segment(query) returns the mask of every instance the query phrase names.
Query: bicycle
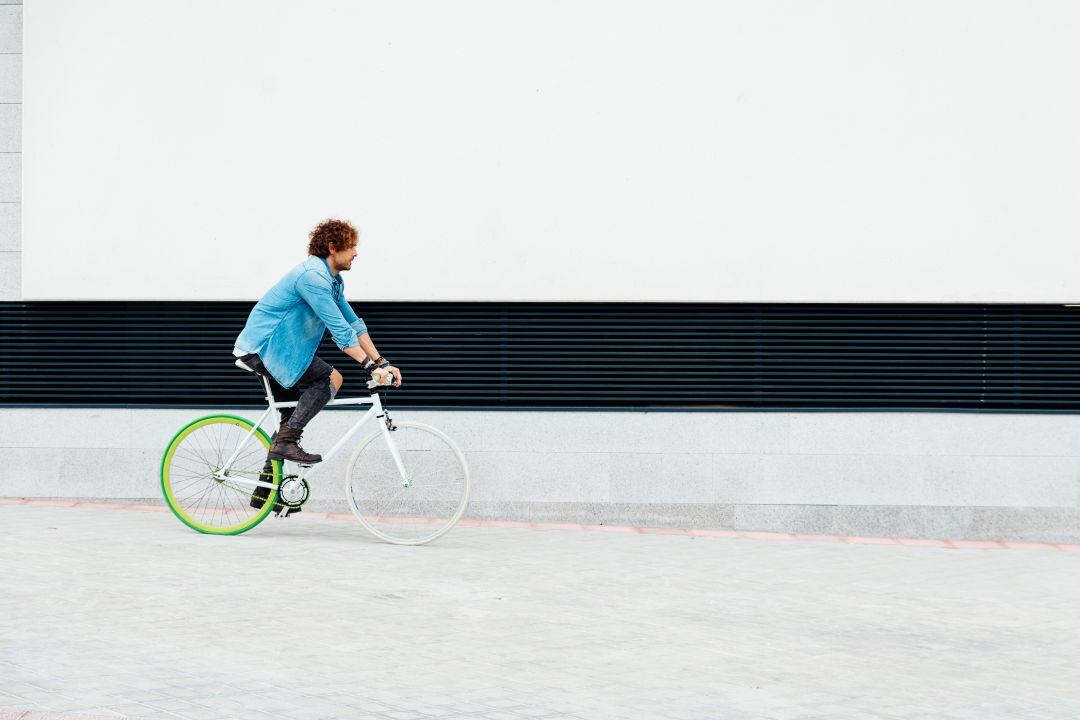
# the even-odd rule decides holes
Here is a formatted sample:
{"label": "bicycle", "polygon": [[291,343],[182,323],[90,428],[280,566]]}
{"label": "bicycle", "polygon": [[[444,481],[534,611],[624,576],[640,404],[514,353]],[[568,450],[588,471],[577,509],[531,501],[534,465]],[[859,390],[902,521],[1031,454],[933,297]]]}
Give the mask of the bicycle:
{"label": "bicycle", "polygon": [[[436,428],[418,421],[395,424],[376,390],[391,386],[392,376],[381,385],[369,380],[370,397],[332,399],[326,406],[371,406],[325,454],[321,463],[306,466],[272,460],[272,476],[262,471],[271,440],[261,425],[272,415],[276,426],[280,426],[279,409],[296,406],[297,402],[275,402],[268,379],[237,359],[235,365],[260,377],[268,406],[256,422],[234,415],[220,414],[197,418],[181,428],[166,447],[161,466],[161,485],[167,504],[181,522],[199,532],[218,535],[236,535],[255,528],[280,503],[280,517],[303,505],[310,496],[309,480],[373,418],[380,427],[357,446],[346,467],[346,501],[361,524],[377,538],[396,544],[417,545],[431,542],[448,532],[463,515],[469,500],[470,474],[464,455],[451,438]],[[256,487],[269,488],[269,495],[259,509],[249,504]]]}

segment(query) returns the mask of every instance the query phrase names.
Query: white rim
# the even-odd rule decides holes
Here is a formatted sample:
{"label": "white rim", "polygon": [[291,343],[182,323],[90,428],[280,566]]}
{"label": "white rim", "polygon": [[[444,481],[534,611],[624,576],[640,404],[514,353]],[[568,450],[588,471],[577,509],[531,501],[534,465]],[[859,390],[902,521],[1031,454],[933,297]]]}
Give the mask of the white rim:
{"label": "white rim", "polygon": [[428,432],[443,440],[453,452],[463,470],[464,482],[462,498],[453,516],[442,526],[430,535],[414,539],[401,539],[380,531],[365,519],[355,500],[353,490],[353,470],[363,450],[377,438],[382,437],[382,429],[377,430],[366,438],[357,447],[350,458],[346,471],[346,499],[358,521],[373,535],[389,543],[404,545],[418,545],[430,542],[440,537],[453,528],[463,514],[468,504],[471,487],[471,483],[469,467],[461,450],[452,439],[440,430],[424,423],[416,422],[399,422],[397,426],[417,429]]}

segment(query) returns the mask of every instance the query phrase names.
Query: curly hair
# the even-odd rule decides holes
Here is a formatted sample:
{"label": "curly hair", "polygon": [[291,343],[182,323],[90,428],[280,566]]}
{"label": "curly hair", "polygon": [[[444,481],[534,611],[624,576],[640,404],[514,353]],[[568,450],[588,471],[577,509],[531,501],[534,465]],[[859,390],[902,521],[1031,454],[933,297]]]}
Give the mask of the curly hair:
{"label": "curly hair", "polygon": [[339,251],[355,245],[358,239],[358,231],[349,222],[335,219],[329,219],[322,222],[312,230],[309,236],[308,254],[324,258],[328,257],[331,252],[330,247],[331,243]]}

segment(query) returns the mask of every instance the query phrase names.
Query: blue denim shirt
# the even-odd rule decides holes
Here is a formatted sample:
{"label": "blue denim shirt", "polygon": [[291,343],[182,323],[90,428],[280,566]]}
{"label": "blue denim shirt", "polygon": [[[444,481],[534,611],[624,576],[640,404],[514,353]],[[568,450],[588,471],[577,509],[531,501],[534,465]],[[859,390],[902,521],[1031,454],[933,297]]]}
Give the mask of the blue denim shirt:
{"label": "blue denim shirt", "polygon": [[245,326],[235,342],[237,350],[258,353],[267,370],[285,388],[293,386],[310,364],[327,329],[340,349],[358,345],[358,335],[368,332],[364,321],[358,317],[344,298],[343,281],[340,275],[333,275],[325,258],[311,256],[292,269],[268,291],[252,310]]}

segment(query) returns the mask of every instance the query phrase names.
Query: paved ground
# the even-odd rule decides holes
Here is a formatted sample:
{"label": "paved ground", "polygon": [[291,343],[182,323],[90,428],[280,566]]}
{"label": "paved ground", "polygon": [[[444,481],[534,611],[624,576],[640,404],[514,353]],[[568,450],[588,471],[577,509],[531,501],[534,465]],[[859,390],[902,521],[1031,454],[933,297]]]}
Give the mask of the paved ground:
{"label": "paved ground", "polygon": [[434,545],[417,548],[384,545],[367,538],[358,524],[305,517],[268,521],[251,533],[233,538],[201,536],[186,529],[167,512],[0,505],[0,718],[26,710],[147,718],[378,719],[669,718],[673,720],[745,718],[1079,718],[1080,705],[1080,552],[1042,549],[957,549],[460,526]]}

